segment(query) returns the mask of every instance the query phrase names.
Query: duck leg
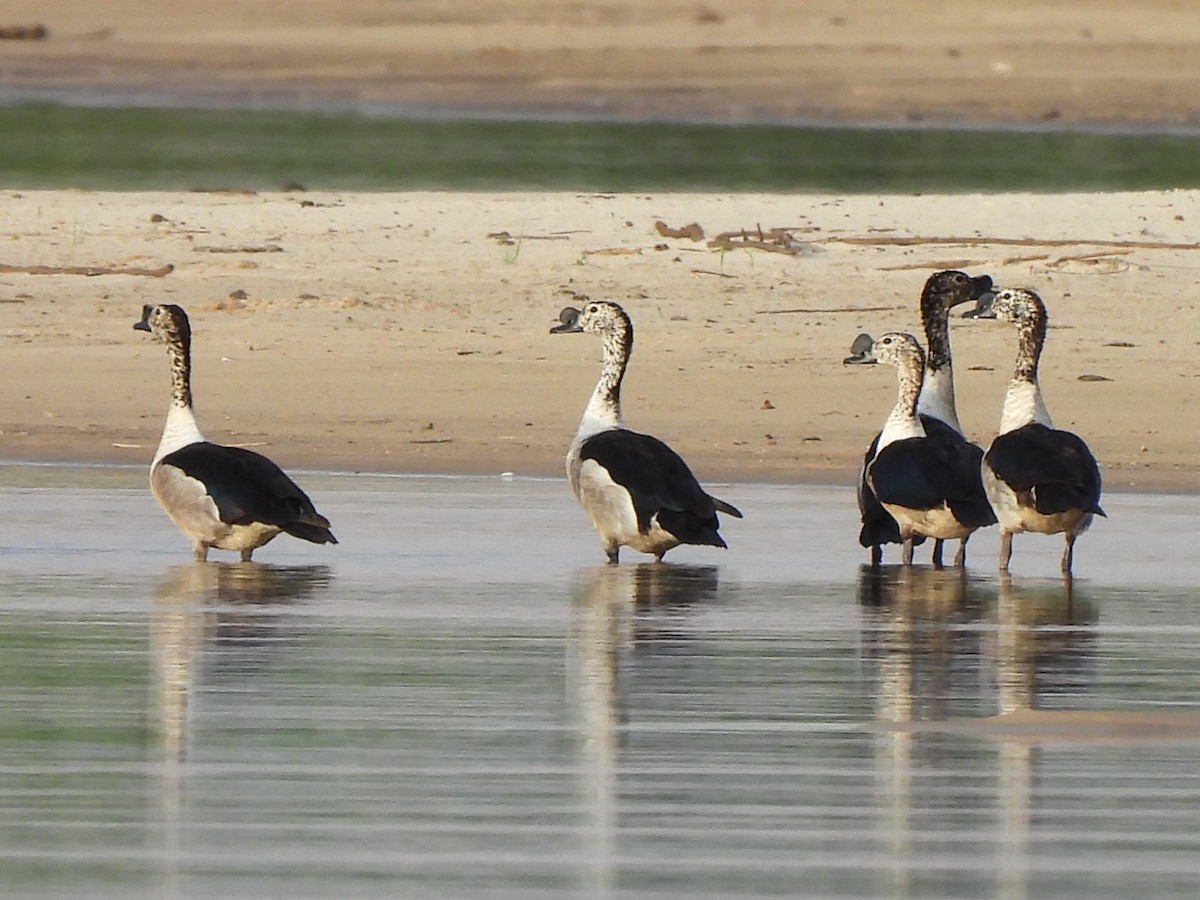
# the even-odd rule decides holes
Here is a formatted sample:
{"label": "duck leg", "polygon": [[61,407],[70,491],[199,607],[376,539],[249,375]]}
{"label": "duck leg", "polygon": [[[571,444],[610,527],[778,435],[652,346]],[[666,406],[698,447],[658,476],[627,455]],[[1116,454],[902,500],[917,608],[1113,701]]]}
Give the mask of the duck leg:
{"label": "duck leg", "polygon": [[964,537],[961,541],[954,560],[954,566],[958,568],[965,568],[966,552],[966,547],[968,538]]}
{"label": "duck leg", "polygon": [[913,540],[911,534],[903,538],[902,551],[902,565],[911,567],[913,559]]}
{"label": "duck leg", "polygon": [[1076,535],[1069,532],[1065,534],[1065,547],[1061,565],[1061,570],[1064,575],[1071,576],[1073,563],[1073,549]]}
{"label": "duck leg", "polygon": [[939,569],[943,567],[943,551],[944,543],[943,539],[935,539],[931,557],[931,561],[934,567]]}
{"label": "duck leg", "polygon": [[1012,533],[1007,531],[1001,530],[1001,538],[999,560],[999,568],[1001,572],[1008,572],[1012,553]]}
{"label": "duck leg", "polygon": [[882,545],[877,545],[871,546],[871,566],[874,568],[878,568],[882,565],[883,555]]}

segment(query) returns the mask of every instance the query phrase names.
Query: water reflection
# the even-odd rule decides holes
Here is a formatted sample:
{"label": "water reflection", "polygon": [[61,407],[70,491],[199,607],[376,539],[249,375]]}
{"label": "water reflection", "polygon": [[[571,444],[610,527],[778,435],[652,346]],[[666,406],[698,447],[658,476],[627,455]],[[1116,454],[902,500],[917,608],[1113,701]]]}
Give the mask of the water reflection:
{"label": "water reflection", "polygon": [[[969,654],[972,648],[961,645],[973,635],[959,628],[966,622],[977,622],[982,614],[978,604],[967,605],[967,570],[900,566],[860,567],[857,596],[862,610],[862,653],[865,661],[874,664],[875,718],[880,722],[901,724],[923,719],[945,719],[949,714],[956,652]],[[880,805],[879,838],[890,858],[887,892],[906,897],[914,891],[911,861],[914,850],[913,806],[916,732],[907,728],[884,729],[874,741],[876,782]]]}
{"label": "water reflection", "polygon": [[[163,865],[161,875],[173,893],[179,874],[181,816],[184,805],[183,770],[192,736],[189,713],[209,648],[232,645],[242,648],[260,646],[269,640],[279,618],[266,612],[263,607],[290,604],[309,598],[330,583],[330,570],[324,566],[277,567],[253,562],[222,563],[196,562],[173,567],[155,590],[150,622],[151,655],[162,764],[159,788],[160,842]],[[256,668],[243,652],[242,665],[250,669]]]}
{"label": "water reflection", "polygon": [[[995,613],[995,626],[983,648],[994,664],[998,711],[1001,718],[1037,708],[1042,686],[1057,677],[1061,682],[1050,693],[1056,697],[1084,685],[1094,649],[1098,610],[1084,599],[1076,597],[1073,579],[1021,582],[1018,588],[1009,575],[1001,573]],[[998,747],[1000,842],[997,875],[1001,897],[1022,899],[1028,895],[1032,841],[1031,835],[1039,748],[1034,742],[1003,740]]]}
{"label": "water reflection", "polygon": [[865,659],[874,663],[877,686],[876,720],[895,723],[949,719],[959,704],[975,701],[981,713],[988,714],[975,660],[988,661],[993,666],[999,715],[1035,708],[1042,685],[1049,680],[1054,697],[1085,690],[1095,650],[1097,607],[1079,595],[1071,580],[1026,580],[1017,585],[1005,575],[997,582],[971,578],[965,571],[896,567],[861,567],[857,593],[862,612],[862,652]]}
{"label": "water reflection", "polygon": [[[1200,612],[1185,551],[1189,501],[1142,497],[1143,515],[1077,581],[898,567],[862,574],[854,547],[826,552],[827,511],[844,508],[844,495],[822,489],[747,488],[773,515],[737,553],[699,556],[720,569],[653,565],[570,570],[546,564],[584,540],[568,525],[576,512],[555,484],[406,481],[382,494],[342,475],[330,478],[334,506],[362,529],[329,571],[240,564],[167,567],[178,558],[134,474],[128,491],[102,491],[81,483],[54,493],[0,493],[0,505],[25,524],[0,555],[0,844],[5,850],[2,897],[516,897],[1021,896],[1168,897],[1197,882]],[[501,505],[518,517],[542,510],[529,532],[551,549],[542,554],[446,554],[447,528],[486,550]],[[399,554],[381,516],[395,523],[429,522]],[[112,519],[130,523],[118,537],[99,526]],[[282,546],[275,562],[311,560]]]}
{"label": "water reflection", "polygon": [[[1097,607],[1078,596],[1071,580],[1015,582],[1002,576],[993,596],[991,582],[970,579],[965,572],[903,567],[875,570],[864,567],[859,580],[859,599],[863,609],[864,658],[875,661],[876,721],[891,724],[876,737],[876,774],[881,803],[881,838],[891,855],[890,889],[903,896],[914,892],[912,863],[919,833],[913,813],[930,803],[914,784],[914,773],[924,769],[916,758],[918,741],[930,741],[937,726],[921,727],[918,722],[974,724],[1000,721],[1036,708],[1044,686],[1055,699],[1086,687],[1095,650]],[[1018,898],[1028,896],[1033,810],[1038,754],[1037,741],[1002,739],[997,749],[999,838],[996,874],[1000,896]],[[954,716],[958,704],[967,708]]]}
{"label": "water reflection", "polygon": [[[295,603],[311,597],[330,583],[330,570],[324,566],[279,567],[255,563],[213,563],[191,563],[173,567],[164,581],[156,588],[150,626],[161,736],[166,759],[183,760],[188,738],[188,701],[207,645],[233,645],[244,651],[269,641],[279,619],[253,607]],[[241,653],[240,663],[247,668],[255,669],[253,654]]]}
{"label": "water reflection", "polygon": [[616,849],[619,797],[619,751],[626,717],[621,678],[639,644],[683,639],[682,620],[691,609],[718,596],[718,569],[714,566],[692,566],[649,563],[632,566],[601,566],[586,572],[574,601],[568,639],[568,703],[575,708],[581,797],[583,817],[582,888],[592,896],[606,897],[616,889],[618,863]]}
{"label": "water reflection", "polygon": [[1026,580],[1015,584],[1010,576],[1002,574],[999,579],[999,591],[995,609],[995,628],[984,643],[984,652],[995,664],[999,713],[1003,715],[1036,708],[1039,696],[1048,680],[1052,682],[1050,693],[1056,697],[1080,691],[1087,684],[1087,672],[1094,659],[1098,610],[1094,604],[1079,596],[1072,579]]}

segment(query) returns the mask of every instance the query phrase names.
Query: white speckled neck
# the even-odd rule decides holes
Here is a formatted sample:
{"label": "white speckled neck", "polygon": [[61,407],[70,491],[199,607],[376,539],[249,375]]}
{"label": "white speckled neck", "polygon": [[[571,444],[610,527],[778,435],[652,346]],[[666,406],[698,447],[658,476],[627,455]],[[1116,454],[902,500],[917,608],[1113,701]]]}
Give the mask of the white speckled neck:
{"label": "white speckled neck", "polygon": [[172,398],[161,438],[152,463],[156,464],[166,455],[188,445],[206,440],[198,427],[194,413],[190,383],[191,370],[190,343],[186,334],[182,339],[175,332],[165,336],[172,379]]}
{"label": "white speckled neck", "polygon": [[903,357],[897,361],[898,391],[897,401],[884,424],[878,444],[879,451],[893,442],[916,437],[926,437],[925,432],[916,413],[918,396],[921,390],[923,362],[919,355]]}
{"label": "white speckled neck", "polygon": [[1005,396],[999,432],[1005,434],[1031,423],[1053,427],[1041,393],[1038,377],[1040,358],[1043,350],[1048,319],[1042,301],[1034,295],[1026,295],[1022,303],[1013,310],[1019,338],[1014,374]]}
{"label": "white speckled neck", "polygon": [[586,407],[577,432],[577,439],[581,440],[592,435],[621,425],[621,415],[619,398],[614,398],[602,379],[597,385]]}
{"label": "white speckled neck", "polygon": [[602,431],[621,426],[620,388],[627,365],[632,344],[632,326],[625,321],[625,327],[606,330],[603,335],[603,356],[600,376],[583,414],[576,436],[577,442]]}

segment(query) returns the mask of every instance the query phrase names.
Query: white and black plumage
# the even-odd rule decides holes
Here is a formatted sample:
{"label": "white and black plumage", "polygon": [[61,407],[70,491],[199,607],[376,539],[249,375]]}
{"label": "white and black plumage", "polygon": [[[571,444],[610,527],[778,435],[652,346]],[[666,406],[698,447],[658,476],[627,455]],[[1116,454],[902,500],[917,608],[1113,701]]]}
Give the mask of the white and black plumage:
{"label": "white and black plumage", "polygon": [[1038,382],[1038,367],[1046,335],[1048,318],[1043,300],[1031,290],[1007,289],[996,292],[987,315],[1015,324],[1019,337],[1014,375],[1007,390],[998,434],[985,455],[982,468],[984,483],[1001,528],[1000,571],[1008,571],[1012,550],[1012,535],[1023,531],[1064,535],[1066,543],[1061,563],[1063,574],[1071,574],[1075,538],[1089,527],[1095,515],[1106,515],[1100,507],[1101,477],[1096,460],[1084,441],[1073,433],[1053,428]]}
{"label": "white and black plumage", "polygon": [[[957,415],[949,334],[949,313],[955,306],[978,301],[992,288],[992,279],[986,275],[972,277],[960,271],[944,270],[930,275],[923,288],[920,301],[920,313],[928,348],[928,353],[917,409],[927,437],[963,446],[951,450],[951,458],[962,460],[965,472],[975,478],[984,451],[964,436]],[[877,452],[879,438],[878,434],[865,454],[858,485],[858,502],[862,524],[859,537],[860,545],[871,549],[873,566],[882,562],[882,544],[902,542],[899,527],[874,495],[865,477],[867,468]],[[968,520],[960,523],[972,530],[996,523],[996,519],[986,501],[982,483],[980,479],[977,488],[978,503],[958,507]],[[845,363],[872,362],[870,336],[860,334],[851,349],[852,354]],[[936,566],[942,565],[942,539],[937,539],[931,559]],[[965,565],[965,537],[955,557],[955,566]],[[924,539],[916,536],[913,543],[918,544]]]}
{"label": "white and black plumage", "polygon": [[587,332],[602,336],[603,358],[601,372],[567,456],[566,467],[570,487],[600,535],[609,562],[616,563],[621,545],[655,556],[659,562],[667,551],[681,544],[727,547],[719,532],[718,510],[739,518],[743,515],[733,506],[706,493],[681,457],[659,439],[626,429],[621,422],[620,387],[633,346],[633,328],[629,317],[618,303],[590,300],[582,310],[569,307],[561,311],[559,324],[551,329],[552,334]]}
{"label": "white and black plumage", "polygon": [[309,497],[271,460],[248,449],[219,445],[208,441],[198,428],[193,408],[191,388],[190,323],[184,310],[176,305],[144,305],[142,318],[133,328],[149,332],[167,345],[172,377],[172,398],[162,436],[150,467],[151,492],[167,514],[191,541],[196,559],[205,560],[210,547],[239,552],[242,560],[250,560],[254,550],[284,532],[314,543],[337,543],[328,520],[317,512]]}
{"label": "white and black plumage", "polygon": [[896,523],[903,547],[902,563],[911,565],[915,536],[965,541],[982,518],[986,518],[987,501],[979,487],[979,476],[967,470],[969,461],[979,462],[968,441],[950,441],[928,434],[917,409],[925,368],[925,355],[917,339],[907,333],[889,333],[874,342],[871,353],[875,361],[895,366],[898,374],[898,399],[877,440],[877,451],[865,468],[865,483]]}

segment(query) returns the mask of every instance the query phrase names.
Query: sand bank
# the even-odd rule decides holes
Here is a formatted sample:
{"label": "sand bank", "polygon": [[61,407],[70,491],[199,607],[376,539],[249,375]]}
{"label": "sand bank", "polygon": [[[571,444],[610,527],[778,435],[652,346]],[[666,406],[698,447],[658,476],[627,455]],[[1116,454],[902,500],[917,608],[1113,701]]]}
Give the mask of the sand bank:
{"label": "sand bank", "polygon": [[[852,479],[863,450],[894,401],[894,374],[886,368],[843,367],[841,361],[858,331],[919,330],[915,301],[928,274],[951,266],[1040,291],[1052,315],[1041,378],[1055,423],[1086,436],[1102,463],[1107,487],[1200,490],[1200,466],[1195,455],[1200,227],[1197,192],[1086,195],[888,196],[473,194],[135,194],[28,192],[1,196],[0,264],[19,271],[0,271],[0,458],[145,463],[156,444],[169,394],[165,352],[132,326],[143,303],[178,302],[193,317],[197,414],[210,439],[260,448],[286,466],[351,470],[555,474],[597,373],[599,349],[591,335],[549,336],[558,309],[587,297],[617,300],[633,315],[638,340],[623,395],[628,424],[671,441],[704,480],[838,481]],[[952,330],[960,415],[969,434],[986,443],[994,432],[1014,353],[1014,334],[1000,323],[954,321]],[[774,246],[713,247],[719,233],[761,228],[789,234],[787,253]],[[675,228],[697,223],[705,236],[664,237],[656,223]]]}

